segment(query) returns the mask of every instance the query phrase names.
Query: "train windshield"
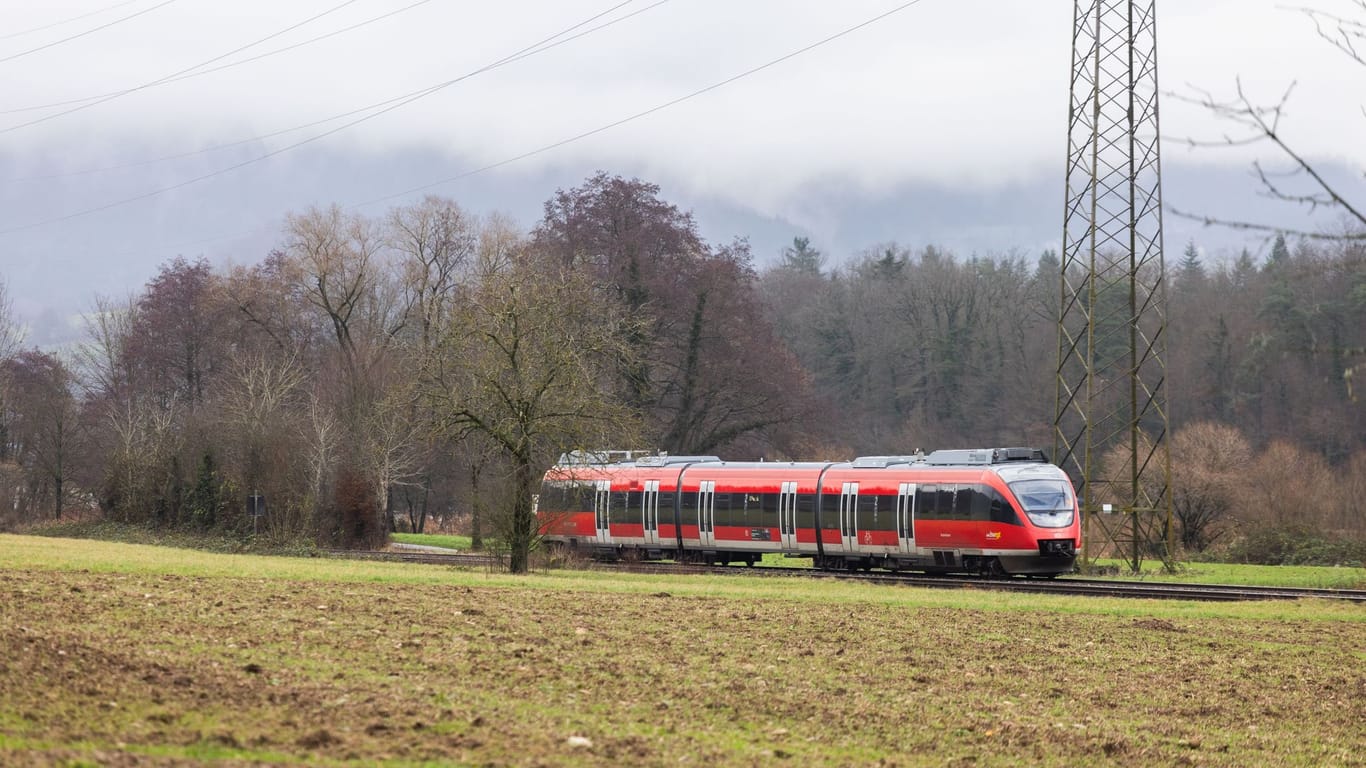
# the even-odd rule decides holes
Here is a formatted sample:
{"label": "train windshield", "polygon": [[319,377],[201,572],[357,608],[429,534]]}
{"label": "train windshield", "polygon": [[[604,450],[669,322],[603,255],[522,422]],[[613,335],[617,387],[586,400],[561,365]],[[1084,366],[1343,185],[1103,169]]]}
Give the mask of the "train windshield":
{"label": "train windshield", "polygon": [[1047,528],[1061,528],[1072,524],[1074,516],[1074,499],[1072,487],[1068,481],[1055,479],[1030,479],[1010,483],[1009,487],[1016,496],[1028,517],[1034,525]]}

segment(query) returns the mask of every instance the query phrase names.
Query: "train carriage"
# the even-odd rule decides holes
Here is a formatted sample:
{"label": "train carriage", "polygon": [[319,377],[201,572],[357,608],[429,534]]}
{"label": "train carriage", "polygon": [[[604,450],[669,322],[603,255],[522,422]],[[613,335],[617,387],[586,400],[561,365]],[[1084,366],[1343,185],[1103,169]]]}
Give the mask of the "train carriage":
{"label": "train carriage", "polygon": [[711,456],[626,458],[620,461],[594,461],[599,455],[561,462],[547,473],[537,509],[543,535],[550,544],[583,550],[595,555],[667,558],[713,563],[756,562],[767,552],[812,558],[818,567],[911,569],[928,571],[1055,575],[1073,570],[1080,541],[1080,517],[1070,480],[1035,449],[986,449],[967,451],[937,451],[928,455],[871,457],[836,463],[724,462]]}

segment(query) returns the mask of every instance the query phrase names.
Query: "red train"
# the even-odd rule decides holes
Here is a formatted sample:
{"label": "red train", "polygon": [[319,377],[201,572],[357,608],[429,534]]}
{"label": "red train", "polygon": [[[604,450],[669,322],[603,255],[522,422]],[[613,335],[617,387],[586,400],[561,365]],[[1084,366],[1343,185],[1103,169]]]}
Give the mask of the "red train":
{"label": "red train", "polygon": [[820,568],[881,568],[946,573],[1018,574],[1052,576],[1073,571],[1081,539],[1080,514],[1069,478],[1034,448],[936,451],[912,456],[865,457],[841,463],[729,462],[710,456],[653,456],[634,458],[623,452],[567,455],[545,475],[536,508],[544,541],[595,556],[632,556],[713,563],[756,562],[767,552],[812,558]]}

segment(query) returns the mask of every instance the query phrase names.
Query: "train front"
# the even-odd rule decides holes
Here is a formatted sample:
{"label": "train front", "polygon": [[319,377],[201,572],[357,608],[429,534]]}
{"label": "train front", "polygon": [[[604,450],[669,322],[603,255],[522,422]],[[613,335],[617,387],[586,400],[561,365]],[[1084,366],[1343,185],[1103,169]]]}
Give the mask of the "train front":
{"label": "train front", "polygon": [[1000,466],[997,471],[1013,495],[1024,518],[1022,522],[1028,534],[1037,544],[1037,552],[1027,555],[1002,556],[1004,571],[1015,574],[1052,576],[1073,571],[1082,542],[1081,519],[1076,495],[1067,474],[1056,465],[1039,463]]}

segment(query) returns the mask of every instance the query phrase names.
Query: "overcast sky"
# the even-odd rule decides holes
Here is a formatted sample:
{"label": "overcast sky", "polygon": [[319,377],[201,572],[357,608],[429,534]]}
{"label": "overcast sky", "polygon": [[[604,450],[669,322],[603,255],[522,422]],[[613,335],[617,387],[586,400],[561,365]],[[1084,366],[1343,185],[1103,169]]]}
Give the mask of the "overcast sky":
{"label": "overcast sky", "polygon": [[[505,208],[530,226],[540,201],[598,168],[655,181],[670,200],[695,210],[708,238],[749,235],[761,263],[794,234],[807,234],[835,255],[893,236],[915,246],[928,237],[968,250],[1038,249],[1058,240],[1073,3],[1062,0],[923,0],[851,34],[724,87],[584,139],[458,181],[435,183],[596,129],[762,65],[902,5],[905,0],[636,0],[575,31],[622,19],[579,39],[474,76],[364,122],[258,162],[249,161],[341,126],[367,112],[279,135],[269,134],[359,110],[477,71],[614,7],[620,0],[508,0],[496,4],[444,0],[130,0],[0,0],[0,232],[0,261],[0,271],[26,312],[134,289],[175,254],[254,262],[276,238],[283,213],[333,201],[375,214],[425,193],[447,194],[474,210]],[[1366,73],[1317,38],[1311,20],[1280,0],[1173,0],[1158,3],[1162,88],[1230,95],[1236,78],[1259,101],[1271,102],[1297,81],[1284,134],[1313,156],[1343,168],[1366,166],[1363,132]],[[1191,150],[1166,144],[1167,203],[1193,210],[1250,191],[1246,155]],[[1211,139],[1228,130],[1200,111],[1169,99],[1162,104],[1163,134]],[[356,29],[238,66],[158,84],[295,45],[357,24]],[[1354,0],[1303,0],[1320,10],[1354,13]],[[66,114],[86,98],[136,90]],[[239,169],[193,182],[241,162]]]}

